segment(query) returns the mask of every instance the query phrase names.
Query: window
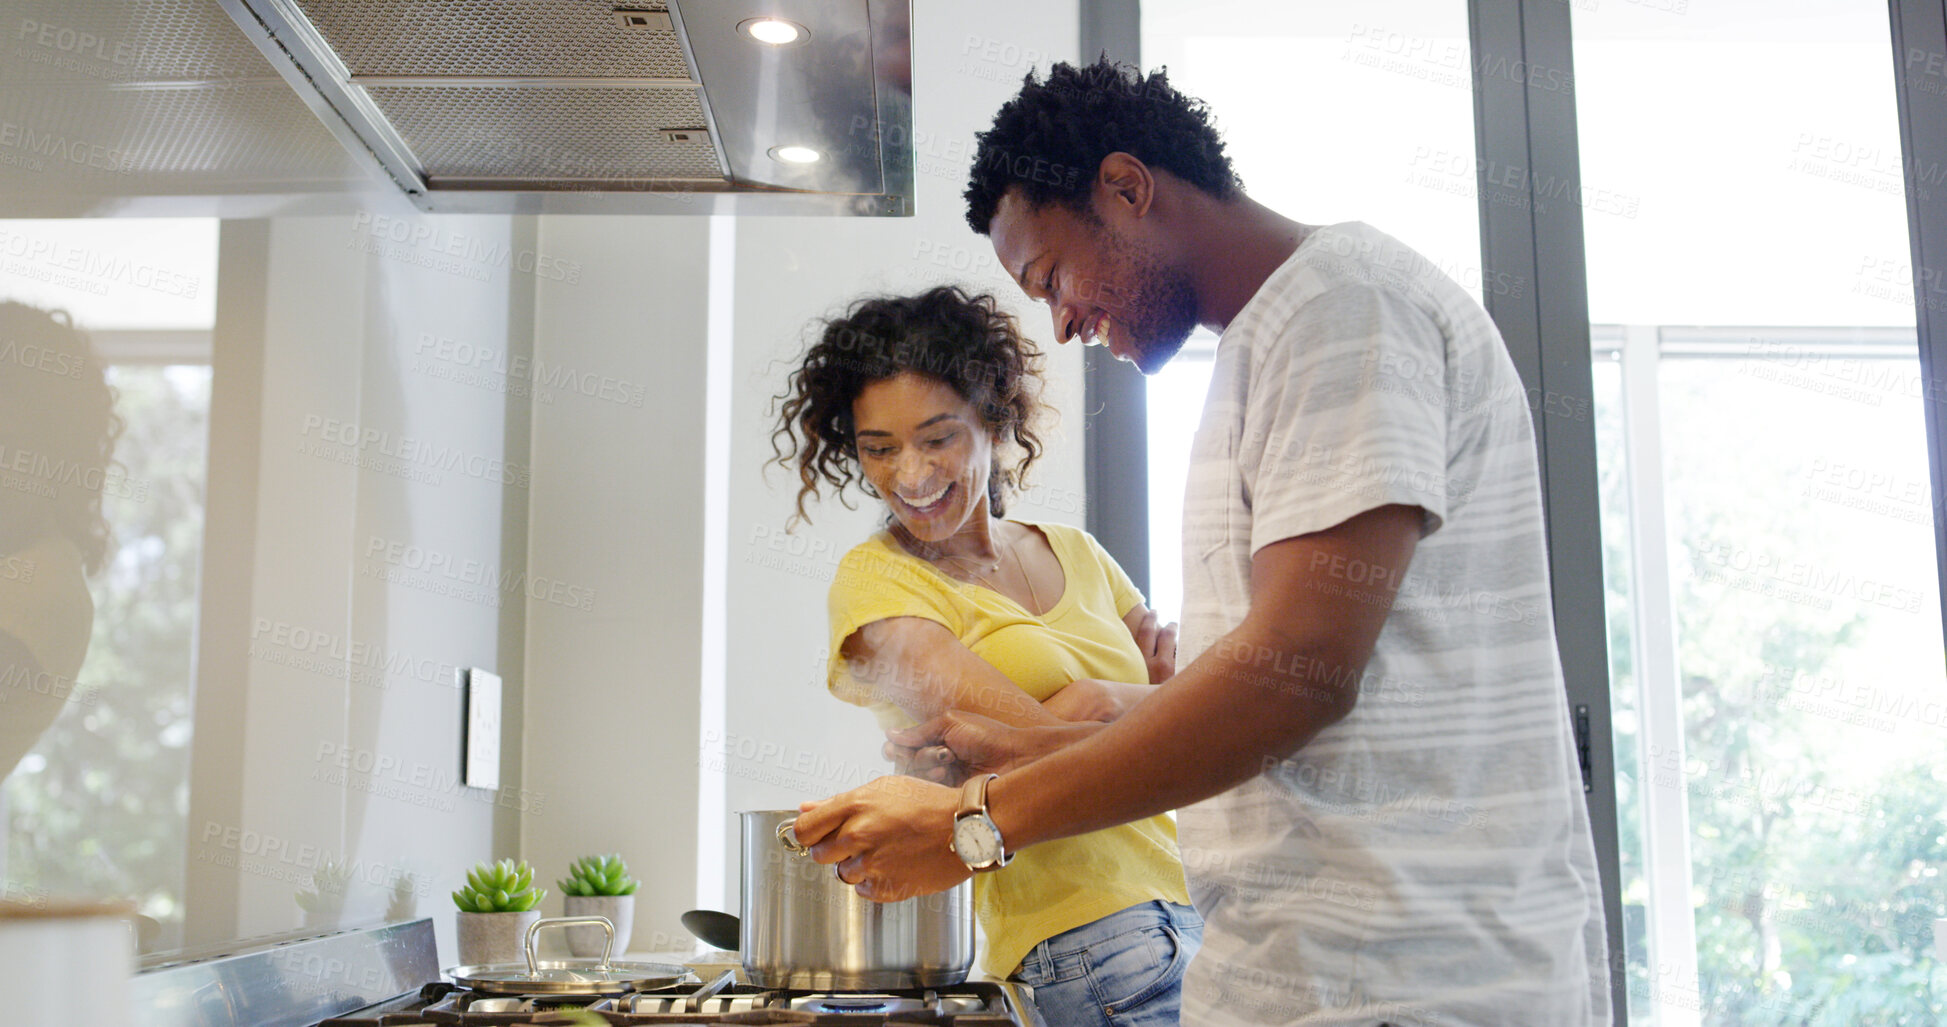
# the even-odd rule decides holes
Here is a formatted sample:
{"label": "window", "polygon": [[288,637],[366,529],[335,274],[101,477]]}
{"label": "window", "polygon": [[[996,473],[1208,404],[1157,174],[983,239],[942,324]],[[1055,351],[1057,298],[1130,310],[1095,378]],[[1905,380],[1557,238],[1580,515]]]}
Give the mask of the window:
{"label": "window", "polygon": [[1662,328],[1634,326],[1597,334],[1597,408],[1609,601],[1624,902],[1633,1023],[1747,1023],[1855,1022],[1855,1007],[1929,1023],[1941,1010],[1928,995],[1941,828],[1939,734],[1947,715],[1940,668],[1929,498],[1913,333],[1904,329]]}
{"label": "window", "polygon": [[7,896],[30,901],[61,895],[124,896],[145,916],[143,949],[177,948],[182,924],[191,723],[192,651],[202,539],[216,236],[215,220],[117,220],[0,222],[0,298],[63,311],[90,336],[123,425],[111,472],[95,480],[111,537],[103,569],[86,581],[95,609],[86,658],[53,722],[6,777],[0,799],[8,834],[2,863]]}
{"label": "window", "polygon": [[1606,579],[1631,1024],[1936,1023],[1946,1006],[1932,996],[1932,919],[1942,911],[1934,868],[1943,859],[1943,687],[1932,521],[1887,9],[1828,0],[1783,8],[1739,2],[1726,11],[1644,4],[1574,7],[1576,89],[1585,194],[1614,196],[1613,212],[1585,203]]}

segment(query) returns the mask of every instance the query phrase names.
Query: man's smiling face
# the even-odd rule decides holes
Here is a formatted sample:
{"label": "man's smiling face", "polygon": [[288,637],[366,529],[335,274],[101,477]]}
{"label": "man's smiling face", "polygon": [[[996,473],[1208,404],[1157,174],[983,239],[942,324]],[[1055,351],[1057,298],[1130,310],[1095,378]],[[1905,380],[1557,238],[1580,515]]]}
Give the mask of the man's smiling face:
{"label": "man's smiling face", "polygon": [[1156,374],[1180,349],[1198,323],[1197,300],[1188,276],[1170,264],[1140,235],[1117,222],[1141,217],[1112,202],[1108,218],[1099,213],[1107,189],[1098,185],[1096,201],[1084,214],[1054,202],[1033,209],[1017,188],[1001,197],[988,231],[1001,264],[1029,296],[1050,305],[1056,339],[1064,343],[1075,337],[1107,345],[1115,357],[1133,362],[1145,374]]}

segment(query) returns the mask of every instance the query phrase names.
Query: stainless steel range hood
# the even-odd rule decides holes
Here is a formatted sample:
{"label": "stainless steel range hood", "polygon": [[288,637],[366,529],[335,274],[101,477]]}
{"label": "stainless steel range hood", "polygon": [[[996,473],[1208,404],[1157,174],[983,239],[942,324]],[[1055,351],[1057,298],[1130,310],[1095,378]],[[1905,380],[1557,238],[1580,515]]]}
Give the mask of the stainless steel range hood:
{"label": "stainless steel range hood", "polygon": [[[0,140],[0,216],[69,216],[104,213],[253,215],[331,210],[378,188],[429,212],[505,213],[910,215],[914,208],[907,0],[0,0],[19,15],[11,71],[0,67],[0,118],[15,134]],[[802,36],[785,46],[762,43],[747,30],[759,17],[794,24]],[[779,159],[785,146],[817,152],[809,164]]]}
{"label": "stainless steel range hood", "polygon": [[[908,0],[621,0],[458,0],[221,0],[233,19],[355,157],[375,167],[425,210],[443,212],[766,213],[911,214]],[[739,26],[760,16],[793,25],[803,35],[788,45],[764,44]],[[777,156],[784,146],[813,150],[817,160],[796,164]]]}

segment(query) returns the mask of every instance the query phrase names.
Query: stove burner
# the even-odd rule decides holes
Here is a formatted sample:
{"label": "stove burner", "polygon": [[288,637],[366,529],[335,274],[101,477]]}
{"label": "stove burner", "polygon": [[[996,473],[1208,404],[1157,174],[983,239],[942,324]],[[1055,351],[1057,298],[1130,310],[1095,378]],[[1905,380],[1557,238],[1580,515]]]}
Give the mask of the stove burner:
{"label": "stove burner", "polygon": [[924,1012],[944,1016],[978,1012],[987,1008],[987,1003],[976,995],[942,995],[935,992],[928,992],[921,996],[843,993],[796,996],[780,1004],[786,1008],[814,1013],[863,1015],[867,1014],[886,1015],[898,1013]]}
{"label": "stove burner", "polygon": [[917,1011],[927,1007],[919,1000],[886,996],[822,996],[795,1000],[791,1004],[791,1008],[816,1013],[863,1013],[880,1014]]}

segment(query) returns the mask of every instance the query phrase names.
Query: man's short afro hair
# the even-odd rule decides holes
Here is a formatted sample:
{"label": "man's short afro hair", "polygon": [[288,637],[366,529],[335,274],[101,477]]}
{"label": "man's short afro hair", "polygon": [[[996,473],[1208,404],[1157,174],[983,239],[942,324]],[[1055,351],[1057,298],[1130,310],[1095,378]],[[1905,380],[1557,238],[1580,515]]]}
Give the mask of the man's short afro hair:
{"label": "man's short afro hair", "polygon": [[1112,152],[1127,152],[1153,168],[1160,168],[1220,199],[1228,199],[1242,188],[1205,104],[1172,88],[1163,69],[1145,75],[1137,68],[1102,58],[1091,66],[1056,63],[1043,82],[1030,70],[1019,94],[998,110],[991,129],[979,135],[966,197],[968,223],[978,234],[986,235],[999,202],[1010,188],[1019,188],[1032,208],[1054,201],[1084,212],[1102,159]]}

